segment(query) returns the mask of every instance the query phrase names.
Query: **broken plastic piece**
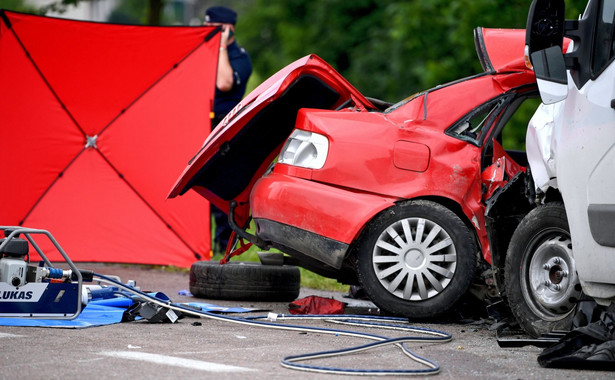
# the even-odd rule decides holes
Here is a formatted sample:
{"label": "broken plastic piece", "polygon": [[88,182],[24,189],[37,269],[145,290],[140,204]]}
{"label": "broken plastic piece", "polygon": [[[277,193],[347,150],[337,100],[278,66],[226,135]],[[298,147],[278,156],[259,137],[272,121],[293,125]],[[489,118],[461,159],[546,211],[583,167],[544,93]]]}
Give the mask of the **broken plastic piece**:
{"label": "broken plastic piece", "polygon": [[139,302],[126,311],[124,321],[131,321],[136,319],[136,317],[142,317],[152,323],[169,323],[167,322],[175,323],[179,319],[181,315],[177,315],[174,311],[168,308],[160,306],[150,302]]}
{"label": "broken plastic piece", "polygon": [[292,314],[344,314],[345,309],[345,305],[344,303],[331,298],[327,298],[316,296],[310,296],[291,302],[289,305],[289,312]]}

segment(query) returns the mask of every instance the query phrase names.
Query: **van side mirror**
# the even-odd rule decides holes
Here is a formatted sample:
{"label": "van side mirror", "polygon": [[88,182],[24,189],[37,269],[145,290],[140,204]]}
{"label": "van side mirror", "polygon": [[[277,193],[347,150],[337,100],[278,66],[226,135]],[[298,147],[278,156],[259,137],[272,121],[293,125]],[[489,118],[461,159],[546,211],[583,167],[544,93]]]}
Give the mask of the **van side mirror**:
{"label": "van side mirror", "polygon": [[567,75],[563,52],[560,46],[556,45],[531,53],[531,59],[536,77],[541,99],[544,104],[552,104],[565,99],[567,96],[568,90]]}
{"label": "van side mirror", "polygon": [[529,54],[536,52],[552,46],[558,45],[561,49],[563,45],[565,14],[565,5],[564,0],[533,0],[530,6],[526,28],[526,44],[529,48]]}

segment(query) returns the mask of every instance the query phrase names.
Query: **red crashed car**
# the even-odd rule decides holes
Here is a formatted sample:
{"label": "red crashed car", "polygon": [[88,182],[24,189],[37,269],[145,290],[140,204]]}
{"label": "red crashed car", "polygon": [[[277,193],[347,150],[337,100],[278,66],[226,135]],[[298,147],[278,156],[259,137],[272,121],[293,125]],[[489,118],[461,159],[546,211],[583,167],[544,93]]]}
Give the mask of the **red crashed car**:
{"label": "red crashed car", "polygon": [[[530,201],[525,152],[505,150],[502,143],[508,121],[525,100],[537,97],[534,73],[525,66],[523,57],[525,30],[476,29],[474,39],[485,72],[422,92],[393,105],[364,97],[323,60],[313,55],[301,58],[275,74],[246,97],[214,130],[172,189],[170,198],[192,189],[228,213],[238,236],[262,248],[277,248],[308,269],[346,283],[361,285],[375,304],[389,313],[419,318],[437,315],[450,309],[478,278],[482,283],[483,295],[499,295],[507,244],[520,219],[533,207]],[[252,217],[256,232],[245,231]]]}

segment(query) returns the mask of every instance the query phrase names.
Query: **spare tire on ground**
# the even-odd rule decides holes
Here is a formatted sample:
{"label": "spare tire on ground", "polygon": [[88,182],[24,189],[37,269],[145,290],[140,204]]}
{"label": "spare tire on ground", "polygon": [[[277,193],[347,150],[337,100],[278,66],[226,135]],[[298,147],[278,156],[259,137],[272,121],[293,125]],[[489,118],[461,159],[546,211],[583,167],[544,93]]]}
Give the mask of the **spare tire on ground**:
{"label": "spare tire on ground", "polygon": [[232,262],[222,265],[217,261],[198,261],[191,266],[190,272],[189,289],[194,296],[199,298],[254,301],[275,301],[282,302],[293,301],[298,297],[300,288],[300,273],[298,267],[286,265],[265,265],[255,262]]}

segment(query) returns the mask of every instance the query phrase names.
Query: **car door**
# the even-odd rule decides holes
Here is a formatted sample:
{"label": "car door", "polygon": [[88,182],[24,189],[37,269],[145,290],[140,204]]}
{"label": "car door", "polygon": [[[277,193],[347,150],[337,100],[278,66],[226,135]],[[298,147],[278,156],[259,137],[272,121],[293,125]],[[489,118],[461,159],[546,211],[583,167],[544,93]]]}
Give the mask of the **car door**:
{"label": "car door", "polygon": [[[572,238],[574,255],[579,276],[585,290],[602,298],[609,298],[615,296],[615,288],[603,288],[599,283],[614,283],[613,268],[615,268],[615,175],[615,81],[615,71],[613,43],[613,37],[615,22],[615,0],[599,1],[599,13],[596,21],[594,38],[590,41],[585,41],[593,44],[591,59],[581,62],[580,65],[590,65],[591,78],[578,88],[579,82],[569,77],[568,99],[565,100],[564,115],[561,119],[561,134],[558,141],[557,168],[558,184],[564,200]],[[610,294],[599,294],[604,291]]]}

